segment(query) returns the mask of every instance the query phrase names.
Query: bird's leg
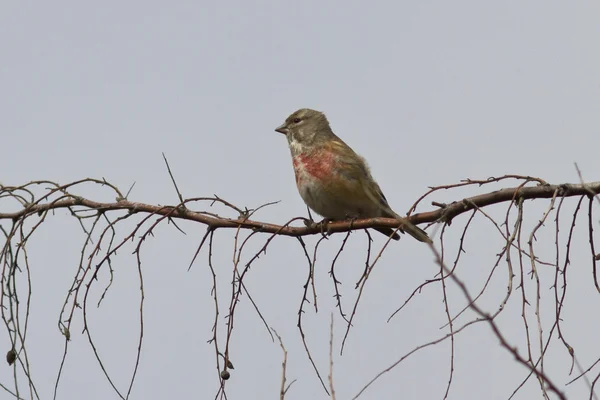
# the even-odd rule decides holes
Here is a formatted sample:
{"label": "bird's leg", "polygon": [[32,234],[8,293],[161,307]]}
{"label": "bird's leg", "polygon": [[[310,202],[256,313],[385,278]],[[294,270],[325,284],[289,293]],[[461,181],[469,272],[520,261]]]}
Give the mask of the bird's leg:
{"label": "bird's leg", "polygon": [[328,224],[333,220],[329,218],[323,218],[320,222],[316,222],[312,221],[312,223],[308,226],[311,228],[319,228],[320,232],[323,237],[326,237],[332,233],[329,231]]}
{"label": "bird's leg", "polygon": [[307,205],[307,209],[309,217],[308,219],[304,218],[304,221],[303,221],[306,227],[314,227],[316,223],[315,222],[310,211],[310,209]]}
{"label": "bird's leg", "polygon": [[346,220],[350,221],[350,228],[352,231],[354,221],[358,220],[356,219],[361,219],[358,216],[354,215],[346,215]]}
{"label": "bird's leg", "polygon": [[331,234],[328,227],[329,222],[333,221],[332,219],[328,218],[324,218],[319,222],[315,222],[310,226],[313,228],[319,227],[321,235],[325,237]]}
{"label": "bird's leg", "polygon": [[325,238],[325,236],[329,236],[331,233],[328,226],[329,222],[330,222],[333,220],[329,218],[324,218],[323,220],[318,223],[318,226],[319,224],[321,229],[321,233]]}
{"label": "bird's leg", "polygon": [[304,218],[304,223],[306,227],[310,228],[314,228],[319,227],[323,236],[329,235],[330,233],[327,227],[328,223],[332,221],[332,219],[328,218],[324,218],[319,222],[315,222],[313,218],[309,207],[307,205],[307,209],[309,217],[308,219]]}

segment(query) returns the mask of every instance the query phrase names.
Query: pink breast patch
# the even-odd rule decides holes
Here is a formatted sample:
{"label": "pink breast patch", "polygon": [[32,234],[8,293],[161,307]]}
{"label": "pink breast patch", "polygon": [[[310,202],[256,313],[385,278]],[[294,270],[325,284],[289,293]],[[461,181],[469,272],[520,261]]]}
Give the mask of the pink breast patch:
{"label": "pink breast patch", "polygon": [[331,152],[323,151],[317,151],[310,154],[303,153],[299,154],[293,158],[293,163],[297,184],[299,184],[305,179],[314,178],[321,181],[329,180],[332,172],[334,157]]}

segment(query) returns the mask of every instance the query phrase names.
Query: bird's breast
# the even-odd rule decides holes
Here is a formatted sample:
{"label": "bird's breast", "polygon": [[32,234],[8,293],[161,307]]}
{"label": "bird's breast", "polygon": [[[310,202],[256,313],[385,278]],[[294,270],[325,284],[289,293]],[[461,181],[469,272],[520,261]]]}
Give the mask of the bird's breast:
{"label": "bird's breast", "polygon": [[295,155],[292,155],[293,160],[293,164],[296,180],[298,186],[304,184],[308,181],[312,181],[327,182],[330,178],[332,174],[334,166],[334,158],[331,153],[320,151],[316,151],[309,153],[299,153]]}

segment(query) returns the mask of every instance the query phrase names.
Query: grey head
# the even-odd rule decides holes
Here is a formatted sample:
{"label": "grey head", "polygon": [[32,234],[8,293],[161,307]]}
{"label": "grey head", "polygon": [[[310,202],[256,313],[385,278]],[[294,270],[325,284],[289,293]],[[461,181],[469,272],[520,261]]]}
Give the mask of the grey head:
{"label": "grey head", "polygon": [[290,144],[311,145],[331,138],[335,138],[325,114],[318,111],[306,108],[302,108],[291,114],[282,125],[274,130],[280,133],[285,134]]}

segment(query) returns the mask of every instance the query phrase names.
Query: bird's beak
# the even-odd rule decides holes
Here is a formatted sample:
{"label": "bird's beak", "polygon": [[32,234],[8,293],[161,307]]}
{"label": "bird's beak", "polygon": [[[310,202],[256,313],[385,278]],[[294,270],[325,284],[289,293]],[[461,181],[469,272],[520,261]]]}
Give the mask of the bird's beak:
{"label": "bird's beak", "polygon": [[275,131],[281,133],[285,135],[287,135],[287,134],[289,130],[285,123],[275,129]]}

